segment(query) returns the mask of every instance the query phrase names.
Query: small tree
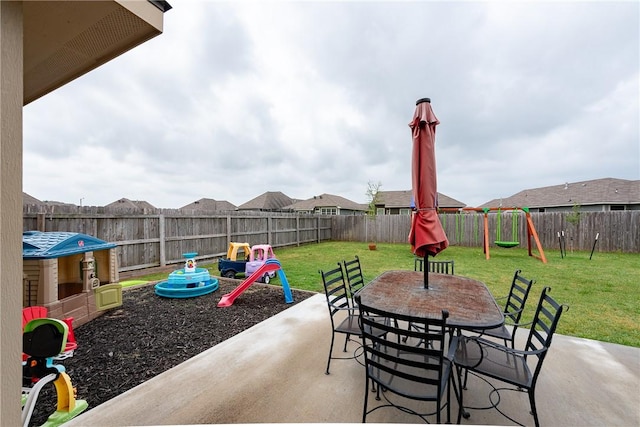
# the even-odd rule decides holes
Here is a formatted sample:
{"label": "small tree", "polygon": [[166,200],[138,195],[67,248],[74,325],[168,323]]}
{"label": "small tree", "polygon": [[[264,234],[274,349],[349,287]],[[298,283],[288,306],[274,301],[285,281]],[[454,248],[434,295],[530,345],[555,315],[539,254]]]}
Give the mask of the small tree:
{"label": "small tree", "polygon": [[367,215],[371,217],[375,217],[377,213],[377,204],[380,203],[380,198],[379,193],[382,186],[381,182],[375,183],[369,181],[368,184],[366,193],[368,205]]}
{"label": "small tree", "polygon": [[581,216],[580,208],[580,204],[574,203],[571,214],[567,215],[566,219],[568,223],[572,224],[572,229],[573,233],[570,237],[570,244],[571,248],[570,249],[573,253],[573,237],[574,233],[577,237],[577,228],[580,221],[580,214]]}
{"label": "small tree", "polygon": [[[368,203],[367,216],[373,221],[375,221],[377,213],[377,204],[380,203],[380,197],[379,193],[382,186],[381,182],[374,183],[369,181],[367,185],[366,195]],[[375,249],[375,238],[371,239],[373,243],[370,247],[370,249]],[[368,227],[366,231],[368,241]]]}
{"label": "small tree", "polygon": [[571,214],[567,215],[566,219],[568,222],[574,226],[577,226],[580,220],[580,216],[581,214],[580,209],[580,205],[576,203],[574,203]]}

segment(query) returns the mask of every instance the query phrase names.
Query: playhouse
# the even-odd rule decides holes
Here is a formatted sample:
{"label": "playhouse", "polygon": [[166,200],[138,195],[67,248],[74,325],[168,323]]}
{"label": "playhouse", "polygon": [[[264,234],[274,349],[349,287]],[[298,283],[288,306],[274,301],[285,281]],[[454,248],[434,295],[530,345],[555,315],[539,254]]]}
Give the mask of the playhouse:
{"label": "playhouse", "polygon": [[79,326],[101,315],[104,310],[122,305],[122,288],[119,282],[118,266],[116,252],[116,245],[85,234],[70,232],[50,232],[28,231],[23,233],[23,307],[36,306],[43,306],[48,309],[49,317],[61,319],[68,317],[74,317],[74,326]]}

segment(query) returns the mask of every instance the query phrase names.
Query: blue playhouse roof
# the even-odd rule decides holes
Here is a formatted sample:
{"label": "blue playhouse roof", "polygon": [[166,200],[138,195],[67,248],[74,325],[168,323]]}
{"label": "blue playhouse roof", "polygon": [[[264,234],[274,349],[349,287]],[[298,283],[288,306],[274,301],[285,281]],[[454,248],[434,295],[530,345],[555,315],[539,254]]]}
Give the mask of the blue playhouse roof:
{"label": "blue playhouse roof", "polygon": [[85,234],[69,232],[51,232],[27,231],[23,233],[23,259],[46,259],[55,258],[92,251],[114,248],[116,244],[107,242]]}

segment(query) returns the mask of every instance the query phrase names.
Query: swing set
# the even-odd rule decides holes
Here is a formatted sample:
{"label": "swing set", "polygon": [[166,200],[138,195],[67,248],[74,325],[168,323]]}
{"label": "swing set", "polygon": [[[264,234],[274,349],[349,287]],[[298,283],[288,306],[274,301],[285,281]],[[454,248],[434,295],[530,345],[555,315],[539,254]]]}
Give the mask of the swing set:
{"label": "swing set", "polygon": [[[512,215],[512,231],[511,240],[502,240],[501,231],[502,214],[503,208],[483,208],[484,218],[484,249],[486,260],[490,259],[489,245],[488,214],[491,211],[497,211],[496,238],[494,242],[497,246],[505,248],[511,248],[519,245],[518,238],[518,219],[520,210],[525,213],[527,235],[528,255],[538,259],[546,265],[547,261],[537,232],[535,228],[528,207],[514,207],[509,209]],[[539,255],[534,254],[532,250],[532,237],[535,242]]]}
{"label": "swing set", "polygon": [[[521,207],[505,208],[501,207],[495,208],[467,208],[453,209],[442,208],[441,211],[446,212],[456,212],[461,215],[463,211],[470,211],[478,213],[483,212],[483,226],[484,230],[483,245],[486,260],[490,259],[490,244],[489,221],[488,216],[490,212],[497,212],[495,240],[493,242],[496,246],[504,248],[513,248],[520,244],[518,236],[518,221],[520,216],[520,212],[524,212],[527,226],[526,228],[527,236],[528,254],[546,264],[547,260],[545,255],[537,232],[533,224],[528,207]],[[507,240],[502,233],[502,216],[505,211],[510,212],[511,216],[511,239]],[[532,238],[535,243],[539,256],[533,253]],[[456,231],[461,230],[463,226],[456,221]]]}

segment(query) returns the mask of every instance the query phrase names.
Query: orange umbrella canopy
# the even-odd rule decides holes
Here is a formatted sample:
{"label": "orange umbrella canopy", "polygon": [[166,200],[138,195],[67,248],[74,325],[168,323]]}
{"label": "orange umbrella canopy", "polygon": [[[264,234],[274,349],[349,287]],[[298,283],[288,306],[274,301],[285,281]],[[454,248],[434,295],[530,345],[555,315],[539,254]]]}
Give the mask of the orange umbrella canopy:
{"label": "orange umbrella canopy", "polygon": [[409,239],[413,253],[421,257],[428,255],[434,256],[448,247],[448,240],[437,214],[437,180],[435,154],[435,142],[436,126],[440,123],[433,112],[429,98],[422,98],[416,102],[416,107],[413,118],[409,125],[411,129],[413,145],[412,152],[412,188],[415,207]]}

